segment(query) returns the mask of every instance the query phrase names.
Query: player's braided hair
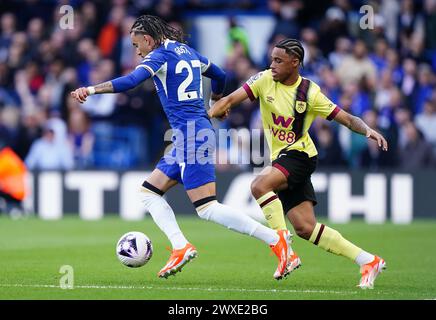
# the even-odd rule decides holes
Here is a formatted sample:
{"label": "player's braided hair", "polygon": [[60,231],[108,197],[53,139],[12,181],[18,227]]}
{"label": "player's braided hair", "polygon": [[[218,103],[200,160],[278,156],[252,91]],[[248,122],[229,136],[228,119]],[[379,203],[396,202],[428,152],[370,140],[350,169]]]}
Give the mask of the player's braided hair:
{"label": "player's braided hair", "polygon": [[143,15],[138,17],[132,26],[131,31],[129,32],[139,33],[143,33],[148,35],[152,37],[155,41],[158,47],[165,39],[174,40],[185,44],[183,32],[170,25],[162,19],[156,16],[150,15]]}
{"label": "player's braided hair", "polygon": [[282,40],[275,45],[275,47],[284,49],[285,50],[287,54],[296,56],[299,60],[302,66],[304,58],[304,49],[299,40],[293,39],[287,38],[289,39],[286,39]]}

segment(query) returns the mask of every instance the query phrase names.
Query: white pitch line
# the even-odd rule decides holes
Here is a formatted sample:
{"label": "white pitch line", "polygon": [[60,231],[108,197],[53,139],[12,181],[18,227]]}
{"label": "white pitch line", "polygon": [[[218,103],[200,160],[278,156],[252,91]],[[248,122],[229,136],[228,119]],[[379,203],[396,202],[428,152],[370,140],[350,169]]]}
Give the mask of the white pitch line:
{"label": "white pitch line", "polygon": [[[74,288],[79,289],[101,289],[106,290],[106,289],[129,290],[165,290],[170,291],[174,290],[187,291],[196,291],[219,292],[250,292],[273,293],[308,293],[331,294],[337,294],[341,295],[352,294],[357,294],[357,291],[342,291],[320,290],[303,290],[281,289],[256,289],[234,288],[210,288],[188,287],[164,287],[142,286],[117,286],[109,285],[105,286],[95,285],[75,285]],[[20,287],[43,288],[53,288],[60,289],[60,286],[56,285],[38,284],[0,284],[0,287]]]}

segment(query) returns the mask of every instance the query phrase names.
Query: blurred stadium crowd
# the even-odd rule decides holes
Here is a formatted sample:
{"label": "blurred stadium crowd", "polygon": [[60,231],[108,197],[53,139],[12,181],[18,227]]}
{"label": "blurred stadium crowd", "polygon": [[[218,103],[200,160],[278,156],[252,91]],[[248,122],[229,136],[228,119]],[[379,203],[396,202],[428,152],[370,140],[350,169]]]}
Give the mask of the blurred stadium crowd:
{"label": "blurred stadium crowd", "polygon": [[[285,37],[299,38],[304,45],[306,53],[302,75],[318,83],[325,94],[342,108],[362,118],[371,126],[384,134],[390,145],[389,153],[381,153],[373,143],[343,127],[321,120],[315,122],[310,133],[319,148],[319,167],[367,168],[373,170],[390,168],[409,169],[436,166],[436,0],[382,0],[376,1],[342,0],[321,1],[309,0],[247,0],[241,1],[193,0],[169,0],[41,1],[28,0],[24,1],[2,1],[0,19],[0,144],[9,145],[26,163],[29,169],[67,169],[101,168],[124,169],[150,167],[161,157],[165,146],[163,136],[169,127],[151,80],[126,93],[90,96],[85,104],[79,104],[68,95],[76,87],[99,83],[130,72],[139,61],[130,42],[129,29],[139,14],[156,14],[190,34],[190,13],[218,12],[229,15],[228,47],[224,67],[228,75],[226,90],[227,94],[240,87],[248,78],[269,65],[269,54],[275,43]],[[240,13],[269,13],[275,18],[276,24],[270,38],[262,65],[254,63],[248,48],[251,39],[233,16]],[[234,109],[227,120],[219,124],[220,128],[249,129],[261,128],[258,104],[248,101]],[[69,3],[74,9],[74,29],[61,30],[59,26],[59,7]],[[373,29],[360,28],[362,14],[358,10],[367,3],[374,9]],[[219,153],[232,153],[232,145]],[[219,166],[223,170],[233,166]],[[250,154],[250,146],[244,149]]]}

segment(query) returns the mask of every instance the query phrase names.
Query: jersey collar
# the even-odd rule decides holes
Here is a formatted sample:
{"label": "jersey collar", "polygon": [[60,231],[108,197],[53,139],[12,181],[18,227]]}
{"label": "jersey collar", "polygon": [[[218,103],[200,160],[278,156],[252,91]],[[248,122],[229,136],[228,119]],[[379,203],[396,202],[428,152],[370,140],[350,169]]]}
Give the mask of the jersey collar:
{"label": "jersey collar", "polygon": [[293,89],[297,87],[301,83],[302,79],[301,75],[299,75],[297,80],[294,84],[290,85],[286,85],[280,82],[278,82],[280,85],[284,87],[289,89]]}

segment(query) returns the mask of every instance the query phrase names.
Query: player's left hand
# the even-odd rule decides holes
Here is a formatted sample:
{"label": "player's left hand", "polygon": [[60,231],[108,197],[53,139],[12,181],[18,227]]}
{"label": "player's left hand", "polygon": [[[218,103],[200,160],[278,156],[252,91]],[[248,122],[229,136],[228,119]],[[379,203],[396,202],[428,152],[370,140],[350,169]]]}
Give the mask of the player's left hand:
{"label": "player's left hand", "polygon": [[388,149],[388,144],[385,138],[380,134],[374,130],[373,129],[369,129],[369,132],[367,133],[367,137],[376,141],[378,145],[383,151],[387,151]]}

